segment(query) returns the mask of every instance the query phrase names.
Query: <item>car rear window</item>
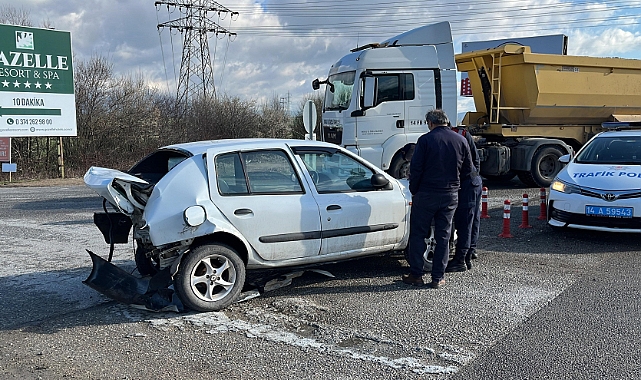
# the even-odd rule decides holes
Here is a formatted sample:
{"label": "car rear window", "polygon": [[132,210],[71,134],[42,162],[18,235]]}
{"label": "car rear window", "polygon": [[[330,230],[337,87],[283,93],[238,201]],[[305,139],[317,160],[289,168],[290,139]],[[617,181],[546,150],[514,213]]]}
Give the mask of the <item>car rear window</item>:
{"label": "car rear window", "polygon": [[172,150],[159,150],[149,155],[140,161],[131,168],[128,173],[133,175],[153,184],[155,184],[172,169],[181,162],[190,157],[190,154],[184,152]]}

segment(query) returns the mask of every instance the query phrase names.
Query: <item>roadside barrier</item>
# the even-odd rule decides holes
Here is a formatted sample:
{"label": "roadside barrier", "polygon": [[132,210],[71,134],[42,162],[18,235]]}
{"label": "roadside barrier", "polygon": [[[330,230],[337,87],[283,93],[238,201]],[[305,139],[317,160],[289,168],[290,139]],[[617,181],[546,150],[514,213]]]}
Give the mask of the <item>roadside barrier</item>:
{"label": "roadside barrier", "polygon": [[480,218],[490,218],[490,217],[488,213],[488,190],[487,186],[482,188],[481,209],[481,213]]}
{"label": "roadside barrier", "polygon": [[547,210],[546,193],[546,189],[544,188],[540,188],[540,214],[538,218],[538,220],[546,220],[547,222]]}
{"label": "roadside barrier", "polygon": [[505,200],[504,203],[503,225],[503,229],[502,233],[498,235],[499,237],[506,238],[512,238],[513,236],[510,232],[510,210],[511,206],[510,204],[510,200]]}
{"label": "roadside barrier", "polygon": [[528,202],[529,204],[528,194],[524,193],[526,194],[523,194],[522,207],[522,222],[519,226],[519,228],[532,228],[532,227],[529,223],[529,219]]}

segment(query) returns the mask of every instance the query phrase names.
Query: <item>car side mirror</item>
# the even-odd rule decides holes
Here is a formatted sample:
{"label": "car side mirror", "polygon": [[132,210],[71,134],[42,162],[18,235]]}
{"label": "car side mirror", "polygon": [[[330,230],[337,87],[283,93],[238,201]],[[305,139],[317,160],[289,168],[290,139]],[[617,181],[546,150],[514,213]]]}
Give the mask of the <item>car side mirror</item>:
{"label": "car side mirror", "polygon": [[389,181],[383,174],[377,173],[371,177],[371,185],[376,189],[382,189],[389,185]]}
{"label": "car side mirror", "polygon": [[318,90],[320,87],[320,83],[319,79],[314,79],[312,82],[312,87],[314,90]]}
{"label": "car side mirror", "polygon": [[565,164],[569,163],[571,159],[571,154],[566,154],[558,158],[559,162]]}

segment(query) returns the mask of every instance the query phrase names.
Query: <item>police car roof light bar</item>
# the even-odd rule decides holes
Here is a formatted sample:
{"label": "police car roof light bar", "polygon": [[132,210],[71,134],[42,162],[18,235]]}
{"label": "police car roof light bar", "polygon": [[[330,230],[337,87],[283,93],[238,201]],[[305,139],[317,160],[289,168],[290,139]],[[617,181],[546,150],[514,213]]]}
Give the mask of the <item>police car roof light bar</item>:
{"label": "police car roof light bar", "polygon": [[612,130],[635,129],[641,129],[641,122],[604,122],[600,125],[605,129]]}

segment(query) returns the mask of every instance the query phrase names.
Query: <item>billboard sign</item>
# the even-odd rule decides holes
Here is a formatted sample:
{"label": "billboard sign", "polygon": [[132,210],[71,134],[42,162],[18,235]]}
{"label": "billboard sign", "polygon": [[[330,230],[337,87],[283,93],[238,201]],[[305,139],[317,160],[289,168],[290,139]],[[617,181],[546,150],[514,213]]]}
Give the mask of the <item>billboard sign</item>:
{"label": "billboard sign", "polygon": [[71,44],[71,36],[69,32],[9,25],[0,25],[0,137],[72,136],[77,135]]}

